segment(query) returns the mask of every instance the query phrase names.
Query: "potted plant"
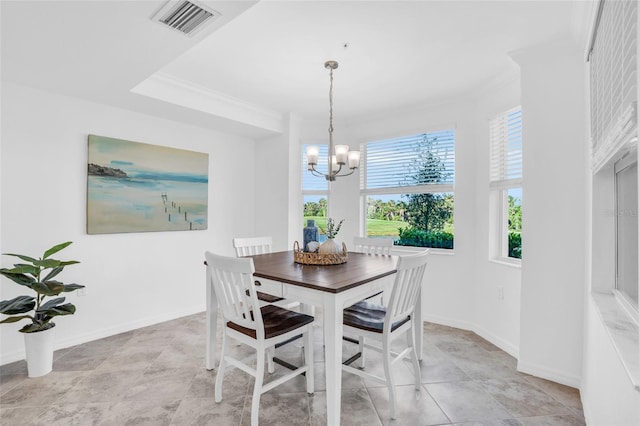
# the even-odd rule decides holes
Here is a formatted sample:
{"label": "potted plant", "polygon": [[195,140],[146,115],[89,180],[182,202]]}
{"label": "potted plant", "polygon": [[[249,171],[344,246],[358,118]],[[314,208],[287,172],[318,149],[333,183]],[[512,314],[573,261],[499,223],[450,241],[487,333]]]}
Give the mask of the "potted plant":
{"label": "potted plant", "polygon": [[37,259],[29,256],[17,254],[5,253],[5,255],[16,257],[25,263],[15,263],[12,269],[0,268],[0,274],[20,285],[31,289],[36,293],[35,297],[30,295],[19,296],[13,299],[0,301],[0,313],[8,316],[0,323],[13,323],[23,320],[31,321],[18,331],[24,333],[29,377],[37,377],[47,374],[52,370],[53,350],[53,336],[55,324],[51,321],[55,316],[70,315],[75,313],[76,307],[70,303],[65,303],[65,297],[56,297],[45,301],[45,298],[57,296],[61,293],[73,291],[85,287],[79,284],[65,284],[55,279],[63,270],[66,266],[78,263],[78,261],[60,261],[49,257],[73,243],[69,241],[55,246],[45,251],[42,257]]}

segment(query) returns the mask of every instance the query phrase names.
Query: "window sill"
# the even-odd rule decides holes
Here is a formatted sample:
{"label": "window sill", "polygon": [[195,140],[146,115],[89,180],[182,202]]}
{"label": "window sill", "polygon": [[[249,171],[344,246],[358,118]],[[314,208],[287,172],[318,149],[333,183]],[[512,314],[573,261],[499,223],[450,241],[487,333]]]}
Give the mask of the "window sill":
{"label": "window sill", "polygon": [[602,292],[592,291],[591,295],[599,312],[601,318],[616,351],[636,391],[640,391],[640,358],[639,331],[638,324],[632,320],[628,313],[619,303],[611,292]]}
{"label": "window sill", "polygon": [[[427,249],[427,247],[400,246],[393,246],[391,252],[392,255],[407,255],[417,253]],[[430,255],[438,255],[453,256],[455,253],[453,249],[447,249],[429,248],[430,252]]]}
{"label": "window sill", "polygon": [[508,258],[502,257],[498,257],[496,258],[490,258],[489,260],[490,262],[519,269],[521,269],[521,265],[522,263],[521,259]]}

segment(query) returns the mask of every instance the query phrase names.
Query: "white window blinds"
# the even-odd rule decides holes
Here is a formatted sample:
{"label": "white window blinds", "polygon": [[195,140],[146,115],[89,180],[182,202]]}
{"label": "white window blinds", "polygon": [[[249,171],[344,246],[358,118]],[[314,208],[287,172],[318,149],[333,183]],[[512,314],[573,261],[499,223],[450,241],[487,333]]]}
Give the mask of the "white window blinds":
{"label": "white window blinds", "polygon": [[626,144],[633,143],[632,140],[636,133],[637,79],[637,1],[605,1],[600,3],[591,49],[589,53],[591,102],[591,136],[594,153],[594,166],[596,170],[606,163]]}
{"label": "white window blinds", "polygon": [[[306,150],[309,145],[302,145],[302,159],[301,157],[302,164],[301,168],[302,172],[302,191],[310,193],[314,191],[321,191],[326,192],[328,189],[328,182],[324,178],[315,176],[310,172],[308,171],[308,167],[306,159]],[[318,170],[323,173],[327,173],[328,145],[323,145],[313,144],[313,146],[317,146],[319,150],[318,161]]]}
{"label": "white window blinds", "polygon": [[490,121],[490,186],[493,188],[508,188],[521,186],[522,182],[522,111],[520,107],[517,107],[500,114]]}
{"label": "white window blinds", "polygon": [[419,187],[422,192],[431,190],[424,187],[431,187],[435,191],[453,191],[455,168],[455,156],[454,131],[450,129],[436,132],[425,133],[404,137],[380,141],[369,142],[361,145],[363,164],[361,175],[361,190],[369,192],[377,190],[388,192],[393,188],[401,192],[412,192],[407,190],[411,187]]}

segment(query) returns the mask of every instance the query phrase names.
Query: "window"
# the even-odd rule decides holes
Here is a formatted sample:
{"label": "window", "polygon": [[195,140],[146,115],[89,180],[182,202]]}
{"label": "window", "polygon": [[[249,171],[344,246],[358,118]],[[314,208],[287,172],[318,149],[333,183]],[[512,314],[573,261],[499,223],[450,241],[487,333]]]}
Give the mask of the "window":
{"label": "window", "polygon": [[591,246],[591,297],[600,313],[604,328],[608,333],[619,357],[634,385],[640,382],[640,375],[637,368],[639,347],[638,340],[638,322],[640,318],[638,311],[638,249],[637,104],[637,54],[638,48],[637,1],[600,1],[588,56],[590,100],[590,118],[592,153],[592,208],[591,223],[592,227]]}
{"label": "window", "polygon": [[521,227],[522,223],[522,112],[520,107],[516,107],[499,115],[490,121],[490,191],[492,210],[490,217],[492,221],[492,256],[496,258],[504,258],[521,259],[522,255]]}
{"label": "window", "polygon": [[628,155],[615,164],[615,191],[616,207],[615,211],[616,233],[616,289],[622,298],[638,310],[638,178],[637,153]]}
{"label": "window", "polygon": [[455,147],[453,130],[445,130],[437,132],[426,133],[386,140],[368,142],[361,145],[362,162],[360,179],[362,212],[365,235],[370,237],[393,238],[396,245],[453,249],[454,244],[453,215],[454,203]]}
{"label": "window", "polygon": [[[607,236],[613,234],[615,251],[610,258],[613,265],[607,268],[605,273],[598,274],[603,282],[594,284],[598,287],[612,289],[621,303],[633,313],[632,317],[638,317],[638,199],[637,156],[637,6],[637,2],[602,2],[599,6],[597,23],[593,33],[591,49],[588,56],[590,76],[590,108],[591,140],[593,148],[592,164],[594,176],[594,216],[603,211],[607,212],[612,228],[607,234],[594,227],[593,246],[608,246]],[[600,226],[609,226],[609,221],[604,221]],[[594,270],[599,264],[594,261]]]}
{"label": "window", "polygon": [[594,168],[599,169],[611,159],[611,154],[619,151],[631,141],[630,135],[636,134],[637,109],[637,55],[637,1],[603,1],[600,2],[597,26],[594,30],[592,44],[589,54],[590,84],[591,133]]}
{"label": "window", "polygon": [[[328,182],[324,179],[318,178],[307,171],[306,154],[306,149],[308,145],[303,145],[302,150],[302,187],[303,209],[303,226],[307,226],[307,219],[315,220],[315,224],[319,229],[322,234],[322,229],[326,229],[326,225],[328,206],[328,199],[329,189]],[[319,148],[318,167],[322,173],[322,164],[326,167],[328,155],[328,146],[313,144]],[[326,240],[323,234],[318,238],[322,241]]]}

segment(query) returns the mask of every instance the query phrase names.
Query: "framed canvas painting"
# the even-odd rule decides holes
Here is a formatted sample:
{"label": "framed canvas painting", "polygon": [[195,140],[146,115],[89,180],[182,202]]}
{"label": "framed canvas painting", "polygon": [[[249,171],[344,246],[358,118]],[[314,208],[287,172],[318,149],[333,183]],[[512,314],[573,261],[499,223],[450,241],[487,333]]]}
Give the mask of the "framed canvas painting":
{"label": "framed canvas painting", "polygon": [[164,231],[207,230],[208,198],[208,154],[94,135],[88,135],[87,234],[98,234]]}

